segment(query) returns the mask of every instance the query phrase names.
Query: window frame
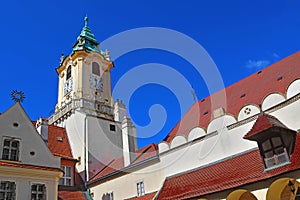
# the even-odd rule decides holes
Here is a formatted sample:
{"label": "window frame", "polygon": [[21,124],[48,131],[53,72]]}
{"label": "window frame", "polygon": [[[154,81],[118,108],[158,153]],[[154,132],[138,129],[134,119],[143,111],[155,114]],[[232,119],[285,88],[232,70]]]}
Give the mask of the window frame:
{"label": "window frame", "polygon": [[101,74],[100,65],[96,62],[92,62],[92,74],[97,76],[101,76]]}
{"label": "window frame", "polygon": [[[261,154],[263,158],[265,168],[267,169],[270,168],[275,167],[282,164],[290,161],[290,158],[288,153],[287,152],[285,145],[281,136],[275,136],[268,138],[261,142]],[[279,138],[280,143],[276,145],[275,139],[276,139]],[[283,155],[285,159],[285,161],[280,161],[279,158],[280,157],[282,158]],[[264,143],[265,143],[267,142],[269,143],[268,147],[264,147]],[[271,156],[267,156],[266,154],[268,153],[272,154]]]}
{"label": "window frame", "polygon": [[[68,166],[62,165],[61,168],[62,171],[63,169],[64,173],[63,178],[62,176],[59,180],[59,185],[68,186],[72,186],[73,184],[73,168],[72,166]],[[67,169],[70,169],[70,176],[67,176]],[[71,184],[67,184],[69,179],[70,183]]]}
{"label": "window frame", "polygon": [[137,197],[144,196],[145,194],[145,190],[144,181],[140,181],[136,183],[137,195]]}
{"label": "window frame", "polygon": [[[46,186],[45,184],[37,183],[33,183],[35,184],[31,184],[31,200],[46,200],[47,198],[47,191]],[[34,185],[36,188],[36,190],[33,190]],[[42,199],[38,196],[41,195],[42,195]],[[33,195],[36,195],[34,199]],[[42,190],[39,189],[42,188]]]}
{"label": "window frame", "polygon": [[[20,152],[21,140],[16,138],[8,137],[3,137],[2,148],[2,153],[1,158],[2,160],[15,161],[20,161]],[[15,147],[14,148],[13,143],[17,142],[17,147]],[[9,142],[9,146],[5,145],[6,140],[7,141]],[[16,152],[16,155],[12,155],[12,152]],[[6,152],[5,154],[5,150],[8,150],[7,154]]]}
{"label": "window frame", "polygon": [[102,200],[114,200],[114,195],[113,190],[112,192],[108,192],[103,194],[102,196]]}
{"label": "window frame", "polygon": [[[6,199],[7,198],[9,193],[11,193],[11,198],[12,200],[16,200],[16,183],[12,181],[1,181],[0,184],[0,193],[4,193],[4,199]],[[2,188],[2,184],[6,184],[5,187],[6,188]],[[9,184],[11,184],[11,186],[9,189]],[[1,194],[0,196],[1,198]]]}
{"label": "window frame", "polygon": [[116,132],[116,125],[115,124],[111,124],[109,125],[110,131]]}
{"label": "window frame", "polygon": [[108,193],[109,199],[110,200],[114,200],[114,197],[113,192],[109,192],[111,193]]}
{"label": "window frame", "polygon": [[66,81],[70,79],[72,76],[72,67],[73,66],[69,65],[66,70]]}

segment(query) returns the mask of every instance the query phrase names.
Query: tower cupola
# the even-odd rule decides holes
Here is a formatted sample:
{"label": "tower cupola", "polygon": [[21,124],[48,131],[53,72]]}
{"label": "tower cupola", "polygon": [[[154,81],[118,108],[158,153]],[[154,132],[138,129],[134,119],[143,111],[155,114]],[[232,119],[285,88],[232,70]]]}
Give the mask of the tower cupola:
{"label": "tower cupola", "polygon": [[81,32],[72,48],[73,48],[73,52],[79,50],[84,50],[88,52],[98,52],[102,54],[101,50],[99,48],[100,43],[96,40],[94,35],[88,25],[88,17],[86,16],[84,20],[85,22],[85,24]]}

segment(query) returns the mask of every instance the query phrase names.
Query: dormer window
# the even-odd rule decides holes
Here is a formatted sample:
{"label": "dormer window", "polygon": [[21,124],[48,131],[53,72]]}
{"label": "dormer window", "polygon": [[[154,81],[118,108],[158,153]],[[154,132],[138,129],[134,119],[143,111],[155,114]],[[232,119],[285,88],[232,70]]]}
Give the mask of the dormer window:
{"label": "dormer window", "polygon": [[282,137],[273,137],[271,138],[266,140],[261,144],[262,150],[262,154],[264,159],[264,163],[267,168],[284,163],[288,162],[289,160],[289,156],[281,138]]}
{"label": "dormer window", "polygon": [[67,80],[71,78],[71,66],[72,65],[68,66],[67,70],[66,79]]}
{"label": "dormer window", "polygon": [[92,64],[92,73],[95,75],[100,76],[100,67],[98,63],[94,62]]}
{"label": "dormer window", "polygon": [[275,167],[280,166],[284,164],[288,164],[292,155],[294,149],[296,137],[296,132],[288,128],[281,122],[276,118],[270,115],[266,114],[261,114],[256,121],[252,128],[244,137],[244,139],[252,140],[257,142],[265,169],[271,169]]}

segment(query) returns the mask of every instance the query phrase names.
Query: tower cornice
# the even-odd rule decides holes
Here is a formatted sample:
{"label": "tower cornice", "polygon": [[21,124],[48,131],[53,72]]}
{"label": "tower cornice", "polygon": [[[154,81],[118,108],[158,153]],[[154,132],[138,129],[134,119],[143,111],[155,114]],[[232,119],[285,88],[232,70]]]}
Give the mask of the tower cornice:
{"label": "tower cornice", "polygon": [[100,59],[102,63],[104,63],[107,67],[108,65],[108,69],[110,69],[114,67],[114,65],[112,61],[107,61],[109,60],[105,59],[103,55],[97,52],[89,52],[91,53],[84,51],[86,50],[78,50],[76,51],[75,51],[70,55],[64,58],[64,59],[60,65],[60,66],[56,68],[56,72],[59,74],[61,74],[61,72],[65,70],[67,66],[69,61],[71,60],[72,62],[76,61],[76,59],[80,57],[84,58],[85,63],[87,59],[91,57],[96,57]]}

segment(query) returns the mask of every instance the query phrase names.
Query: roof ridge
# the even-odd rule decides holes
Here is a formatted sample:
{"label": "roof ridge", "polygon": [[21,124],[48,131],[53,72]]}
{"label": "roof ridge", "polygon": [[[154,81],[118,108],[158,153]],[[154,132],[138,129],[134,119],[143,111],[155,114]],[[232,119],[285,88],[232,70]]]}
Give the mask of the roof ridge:
{"label": "roof ridge", "polygon": [[[140,158],[147,150],[151,148],[151,145],[149,145],[146,149],[145,147],[145,151],[144,149],[141,153],[137,153],[137,152],[134,154],[140,154],[136,157],[135,158],[131,163],[132,163],[138,160],[138,158]],[[122,157],[123,157],[123,156],[122,155]]]}
{"label": "roof ridge", "polygon": [[116,159],[112,159],[107,165],[103,165],[105,166],[100,170],[92,177],[91,176],[90,181],[93,181],[94,178],[104,170],[110,166]]}

